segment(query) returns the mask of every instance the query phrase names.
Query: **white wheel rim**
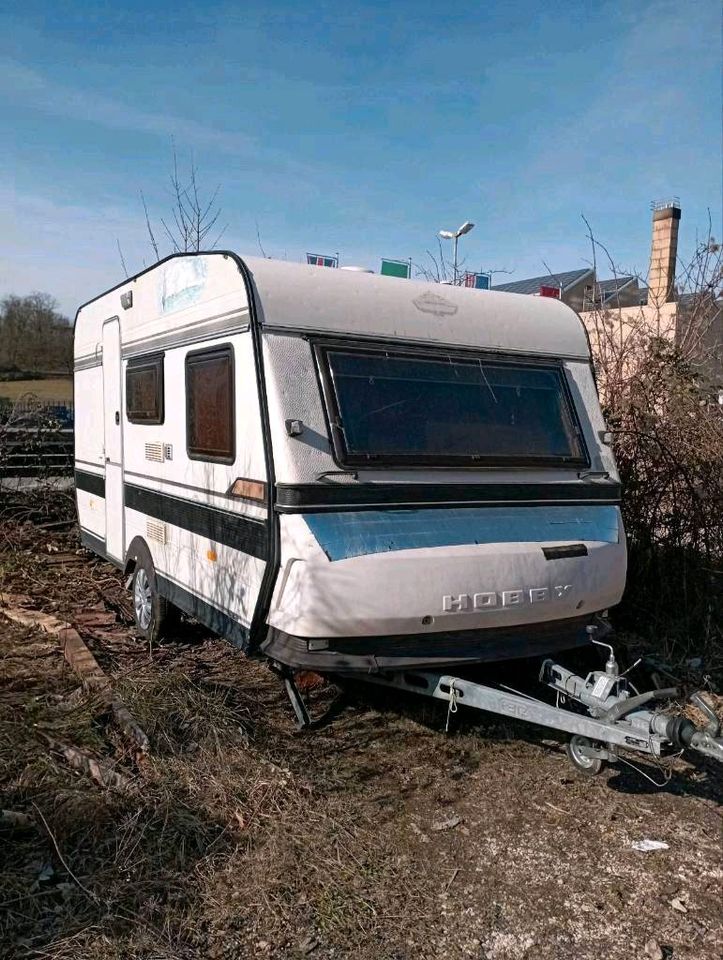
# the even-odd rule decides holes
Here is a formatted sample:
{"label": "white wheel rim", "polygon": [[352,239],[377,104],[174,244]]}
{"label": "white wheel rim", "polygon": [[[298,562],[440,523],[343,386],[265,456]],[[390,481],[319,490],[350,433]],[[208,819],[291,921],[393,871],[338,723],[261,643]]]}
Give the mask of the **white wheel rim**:
{"label": "white wheel rim", "polygon": [[150,625],[152,614],[152,594],[146,571],[142,568],[137,571],[134,581],[134,607],[137,622],[142,630],[147,630]]}
{"label": "white wheel rim", "polygon": [[588,742],[583,740],[582,742],[573,737],[570,742],[570,749],[575,761],[580,767],[591,768],[596,762],[596,758],[585,755],[580,750],[580,745],[591,746]]}

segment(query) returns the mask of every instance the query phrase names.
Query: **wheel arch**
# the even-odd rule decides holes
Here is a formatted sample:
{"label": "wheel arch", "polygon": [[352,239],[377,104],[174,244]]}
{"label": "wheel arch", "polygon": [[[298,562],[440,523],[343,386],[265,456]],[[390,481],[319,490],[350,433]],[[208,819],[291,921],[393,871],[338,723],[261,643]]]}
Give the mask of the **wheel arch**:
{"label": "wheel arch", "polygon": [[130,575],[134,572],[139,562],[145,561],[149,561],[150,565],[149,571],[155,579],[155,567],[150,549],[145,540],[140,536],[135,536],[131,542],[127,550],[123,570],[124,575]]}

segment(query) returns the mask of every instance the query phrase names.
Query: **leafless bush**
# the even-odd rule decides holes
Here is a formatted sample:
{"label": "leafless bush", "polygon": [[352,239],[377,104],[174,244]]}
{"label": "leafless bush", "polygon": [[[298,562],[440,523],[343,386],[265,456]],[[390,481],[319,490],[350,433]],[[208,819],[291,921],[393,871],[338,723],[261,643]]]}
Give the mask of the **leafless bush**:
{"label": "leafless bush", "polygon": [[712,657],[720,658],[723,567],[723,409],[718,402],[721,371],[721,305],[718,296],[722,275],[721,248],[711,238],[700,244],[691,263],[682,269],[682,281],[675,303],[595,312],[587,315],[602,405],[614,438],[614,446],[623,485],[623,509],[630,554],[628,589],[620,613],[622,624],[668,643],[668,651],[680,656],[705,649]]}

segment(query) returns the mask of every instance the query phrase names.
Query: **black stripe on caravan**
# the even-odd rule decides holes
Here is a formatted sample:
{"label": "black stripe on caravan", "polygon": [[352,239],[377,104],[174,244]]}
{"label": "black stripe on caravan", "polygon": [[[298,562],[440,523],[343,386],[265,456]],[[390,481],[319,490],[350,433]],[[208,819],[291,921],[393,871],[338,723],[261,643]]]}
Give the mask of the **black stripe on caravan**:
{"label": "black stripe on caravan", "polygon": [[207,601],[193,594],[156,571],[156,578],[159,593],[175,606],[196,619],[218,635],[224,637],[243,650],[248,649],[249,630],[230,616]]}
{"label": "black stripe on caravan", "polygon": [[80,539],[82,546],[92,551],[100,556],[104,559],[108,559],[106,549],[106,545],[105,541],[89,531],[81,527],[80,532]]}
{"label": "black stripe on caravan", "polygon": [[125,506],[216,542],[224,544],[260,559],[266,559],[268,552],[268,539],[266,523],[232,512],[129,484],[125,484]]}
{"label": "black stripe on caravan", "polygon": [[383,483],[315,484],[277,484],[277,508],[280,512],[291,513],[351,509],[375,509],[380,507],[417,508],[436,506],[530,505],[559,503],[568,505],[594,503],[619,504],[621,492],[620,483],[573,483],[546,483],[434,484]]}
{"label": "black stripe on caravan", "polygon": [[[247,650],[249,631],[243,625],[207,601],[192,594],[157,571],[156,578],[159,593],[175,606],[196,619],[220,636],[224,637],[243,650]],[[81,527],[80,534],[81,545],[117,566],[116,562],[107,557],[105,541]]]}
{"label": "black stripe on caravan", "polygon": [[85,471],[75,470],[75,482],[76,488],[103,498],[105,497],[105,478],[103,475],[91,473]]}

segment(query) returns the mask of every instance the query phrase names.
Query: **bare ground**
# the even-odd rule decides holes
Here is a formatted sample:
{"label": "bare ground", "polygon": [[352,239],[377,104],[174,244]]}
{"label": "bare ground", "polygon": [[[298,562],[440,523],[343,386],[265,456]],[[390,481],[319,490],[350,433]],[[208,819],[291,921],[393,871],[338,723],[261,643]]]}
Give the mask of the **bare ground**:
{"label": "bare ground", "polygon": [[[4,524],[0,533],[0,590],[32,596],[36,608],[73,622],[152,742],[149,756],[134,752],[92,695],[83,691],[53,637],[0,620],[0,807],[28,815],[30,822],[0,826],[0,957],[182,958],[478,958],[482,960],[627,960],[632,957],[717,958],[723,953],[721,826],[722,771],[713,763],[676,762],[670,783],[660,790],[625,765],[592,780],[578,778],[565,757],[563,744],[542,730],[460,712],[451,735],[444,735],[445,710],[425,700],[384,695],[371,688],[318,687],[309,693],[316,713],[333,704],[336,718],[315,732],[298,733],[278,679],[261,663],[248,660],[194,624],[182,623],[169,641],[151,651],[132,633],[128,597],[117,572],[78,547],[73,527],[41,526],[56,521],[28,513]],[[122,777],[118,788],[108,788],[68,763],[62,747],[72,746]],[[645,838],[665,841],[669,849],[642,854],[630,845]]]}

